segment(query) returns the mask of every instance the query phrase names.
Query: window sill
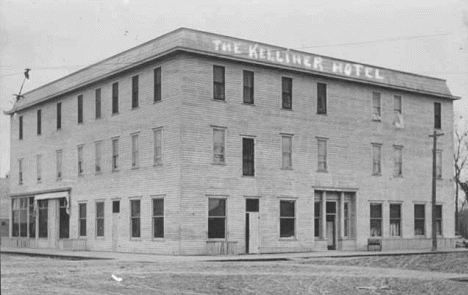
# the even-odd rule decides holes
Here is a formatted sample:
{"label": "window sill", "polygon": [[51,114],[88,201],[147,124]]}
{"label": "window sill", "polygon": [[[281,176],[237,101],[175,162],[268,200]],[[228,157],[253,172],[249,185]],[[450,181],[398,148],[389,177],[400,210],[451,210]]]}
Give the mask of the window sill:
{"label": "window sill", "polygon": [[243,102],[242,105],[250,106],[254,107],[257,106],[253,103],[249,103]]}
{"label": "window sill", "polygon": [[279,241],[297,241],[297,238],[295,237],[281,237],[280,236]]}
{"label": "window sill", "polygon": [[120,169],[113,169],[112,171],[113,173],[116,172],[120,172]]}
{"label": "window sill", "polygon": [[62,178],[57,178],[56,181],[62,181]]}
{"label": "window sill", "polygon": [[392,176],[395,178],[399,178],[402,179],[403,177],[403,175],[396,175]]}
{"label": "window sill", "polygon": [[136,242],[141,242],[142,240],[142,238],[140,237],[130,237],[130,239],[128,240]]}
{"label": "window sill", "polygon": [[253,178],[251,179],[255,178],[255,175],[243,175],[240,177],[245,178]]}
{"label": "window sill", "polygon": [[281,108],[281,110],[288,111],[293,111],[293,109],[291,108]]}
{"label": "window sill", "polygon": [[152,239],[153,242],[165,242],[165,238],[163,237],[160,238],[154,237]]}
{"label": "window sill", "polygon": [[85,174],[81,173],[77,175],[79,176],[77,177],[83,178],[85,176],[83,175]]}
{"label": "window sill", "polygon": [[376,122],[381,123],[382,122],[379,118],[378,120],[376,119],[372,119],[372,122]]}
{"label": "window sill", "polygon": [[111,116],[114,116],[119,115],[119,112],[115,112],[117,113],[112,113]]}
{"label": "window sill", "polygon": [[137,170],[141,167],[138,166],[134,166],[136,167],[132,167],[131,170]]}
{"label": "window sill", "polygon": [[318,173],[328,173],[328,170],[318,169],[320,170],[315,171]]}
{"label": "window sill", "polygon": [[162,98],[161,100],[158,100],[154,101],[153,99],[153,104],[161,103],[162,102]]}
{"label": "window sill", "polygon": [[279,169],[284,170],[288,170],[293,171],[293,168],[291,167],[282,167]]}
{"label": "window sill", "polygon": [[383,175],[380,173],[376,173],[372,174],[372,176],[380,177]]}
{"label": "window sill", "polygon": [[96,117],[95,120],[98,121],[96,120],[101,120],[101,117]]}
{"label": "window sill", "polygon": [[329,115],[326,113],[318,113],[317,111],[316,115],[320,115],[327,116]]}
{"label": "window sill", "polygon": [[37,180],[37,184],[41,184],[42,182],[42,180]]}
{"label": "window sill", "polygon": [[96,236],[96,239],[99,240],[105,240],[105,236]]}
{"label": "window sill", "polygon": [[207,243],[218,242],[225,242],[228,240],[225,238],[208,238],[207,242],[206,240]]}
{"label": "window sill", "polygon": [[212,101],[214,101],[226,103],[226,100],[224,99],[217,99],[213,98]]}
{"label": "window sill", "polygon": [[132,107],[131,109],[132,111],[135,110],[139,109],[141,107],[138,106],[136,107]]}
{"label": "window sill", "polygon": [[100,170],[99,172],[95,172],[95,175],[101,175],[102,173]]}
{"label": "window sill", "polygon": [[77,124],[78,126],[83,125],[85,124],[82,122],[78,122]]}
{"label": "window sill", "polygon": [[226,163],[220,163],[212,162],[212,165],[222,166],[226,166]]}

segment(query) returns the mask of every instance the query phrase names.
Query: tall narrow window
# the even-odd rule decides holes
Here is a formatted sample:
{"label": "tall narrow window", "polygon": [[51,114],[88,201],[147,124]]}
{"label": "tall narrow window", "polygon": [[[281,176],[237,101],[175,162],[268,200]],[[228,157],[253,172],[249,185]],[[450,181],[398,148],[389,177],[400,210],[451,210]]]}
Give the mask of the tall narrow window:
{"label": "tall narrow window", "polygon": [[83,95],[79,95],[78,98],[78,124],[83,123]]}
{"label": "tall narrow window", "polygon": [[295,201],[293,200],[280,200],[280,237],[283,238],[294,237],[295,235]]}
{"label": "tall narrow window", "polygon": [[415,204],[414,207],[414,234],[417,235],[425,235],[425,205],[423,204]]}
{"label": "tall narrow window", "polygon": [[34,201],[34,197],[29,197],[29,213],[28,211],[29,217],[29,237],[32,238],[36,237],[36,215]]}
{"label": "tall narrow window", "polygon": [[225,68],[221,66],[213,66],[213,99],[218,100],[225,100]]}
{"label": "tall narrow window", "polygon": [[130,201],[131,209],[131,237],[135,238],[139,238],[140,236],[140,200],[132,200]]}
{"label": "tall narrow window", "polygon": [[153,199],[153,217],[152,215],[153,221],[153,237],[156,238],[163,238],[164,236],[164,199],[160,198],[156,198],[158,199]]}
{"label": "tall narrow window", "polygon": [[18,175],[19,185],[22,185],[23,183],[23,159],[21,158],[22,159],[18,159]]}
{"label": "tall narrow window", "polygon": [[132,108],[137,108],[139,105],[139,76],[137,75],[132,77]]}
{"label": "tall narrow window", "polygon": [[382,235],[382,204],[378,204],[372,203],[370,205],[370,236],[376,236],[381,237]]}
{"label": "tall narrow window", "polygon": [[317,83],[317,114],[327,114],[327,85],[323,83]]}
{"label": "tall narrow window", "polygon": [[36,173],[37,177],[37,181],[38,183],[42,181],[42,155],[36,155],[36,167],[37,169]]}
{"label": "tall narrow window", "polygon": [[81,176],[83,175],[83,169],[84,171],[83,164],[83,145],[79,145],[77,149],[78,163],[78,175]]}
{"label": "tall narrow window", "polygon": [[95,141],[95,173],[100,173],[101,171],[101,147],[102,143],[101,141],[97,141],[96,143]]}
{"label": "tall narrow window", "polygon": [[437,102],[434,102],[434,128],[437,129],[441,129],[441,103]]}
{"label": "tall narrow window", "polygon": [[103,237],[104,235],[104,202],[97,202],[96,205],[96,236],[99,237]]}
{"label": "tall narrow window", "polygon": [[243,71],[243,102],[246,104],[254,104],[254,73],[250,71]]}
{"label": "tall narrow window", "polygon": [[139,142],[138,144],[139,135],[137,134],[133,134],[132,137],[132,168],[138,168],[139,166]]}
{"label": "tall narrow window", "polygon": [[402,97],[398,95],[394,95],[394,113],[397,114],[402,114]]}
{"label": "tall narrow window", "polygon": [[19,237],[20,233],[18,232],[20,231],[19,227],[20,222],[19,203],[19,198],[12,198],[11,202],[12,206],[12,210],[11,214],[12,218],[12,229],[11,233],[12,237]]}
{"label": "tall narrow window", "polygon": [[56,176],[57,180],[61,180],[62,178],[62,150],[57,150],[56,153]]}
{"label": "tall narrow window", "polygon": [[246,176],[254,176],[255,172],[255,168],[254,159],[255,155],[254,150],[254,139],[252,138],[244,138],[242,139],[243,145],[243,175]]}
{"label": "tall narrow window", "polygon": [[101,117],[101,88],[99,88],[95,90],[95,119],[100,119]]}
{"label": "tall narrow window", "polygon": [[381,175],[381,144],[372,144],[372,148],[373,166],[373,175]]}
{"label": "tall narrow window", "polygon": [[318,138],[317,140],[318,146],[318,171],[325,172],[326,172],[328,168],[327,161],[327,139],[322,138]]}
{"label": "tall narrow window", "polygon": [[343,211],[344,219],[344,223],[343,236],[345,237],[349,237],[350,235],[350,203],[348,202],[346,202],[342,205],[344,205],[344,213]]}
{"label": "tall narrow window", "polygon": [[401,177],[402,175],[402,151],[403,147],[401,146],[394,146],[394,177]]}
{"label": "tall narrow window", "polygon": [[37,112],[37,135],[41,135],[42,131],[42,113],[41,109],[38,109]]}
{"label": "tall narrow window", "polygon": [[390,204],[390,236],[401,236],[401,204]]}
{"label": "tall narrow window", "polygon": [[292,169],[292,136],[290,135],[282,135],[282,169]]}
{"label": "tall narrow window", "polygon": [[112,114],[118,114],[119,110],[119,86],[118,82],[116,82],[112,84]]}
{"label": "tall narrow window", "polygon": [[56,113],[56,124],[57,130],[60,129],[61,129],[61,120],[62,122],[61,117],[62,117],[61,114],[61,102],[59,102],[58,104],[57,102]]}
{"label": "tall narrow window", "polygon": [[292,78],[282,77],[282,108],[285,109],[292,109]]}
{"label": "tall narrow window", "polygon": [[315,202],[314,205],[314,235],[317,239],[318,238],[322,235],[320,235],[321,227],[321,202]]}
{"label": "tall narrow window", "polygon": [[375,121],[381,121],[381,93],[377,92],[373,92],[372,97],[372,105],[373,109],[372,114],[372,120]]}
{"label": "tall narrow window", "polygon": [[19,116],[19,140],[22,140],[23,138],[23,116]]}
{"label": "tall narrow window", "polygon": [[161,73],[161,67],[154,69],[154,102],[161,101],[162,97]]}
{"label": "tall narrow window", "polygon": [[12,215],[13,221],[12,236],[19,237],[27,237],[28,233],[27,227],[28,227],[27,219],[28,217],[28,198],[13,198],[12,201]]}
{"label": "tall narrow window", "polygon": [[66,198],[61,198],[59,201],[59,238],[64,238],[68,239],[69,237],[69,219],[68,206]]}
{"label": "tall narrow window", "polygon": [[154,134],[154,165],[161,165],[162,163],[162,129],[160,128],[158,128],[153,130]]}
{"label": "tall narrow window", "polygon": [[208,238],[218,238],[225,239],[226,223],[226,200],[217,198],[209,198],[208,227]]}
{"label": "tall narrow window", "polygon": [[78,223],[79,227],[79,236],[81,237],[85,237],[87,234],[87,220],[86,222],[87,216],[86,203],[82,203],[80,204],[79,205],[79,219]]}
{"label": "tall narrow window", "polygon": [[213,163],[216,164],[224,164],[225,162],[225,129],[223,128],[214,128],[213,131]]}
{"label": "tall narrow window", "polygon": [[442,205],[436,205],[435,208],[435,215],[436,227],[436,231],[437,235],[441,235],[443,234],[442,225]]}
{"label": "tall narrow window", "polygon": [[119,142],[118,138],[114,138],[113,140],[112,138],[112,167],[113,171],[114,171],[118,170],[119,166],[119,160],[118,162],[119,156]]}
{"label": "tall narrow window", "polygon": [[48,200],[39,200],[37,201],[38,205],[38,211],[39,231],[39,238],[47,238],[48,236]]}
{"label": "tall narrow window", "polygon": [[436,153],[436,178],[441,179],[442,177],[442,152],[441,150],[437,150]]}

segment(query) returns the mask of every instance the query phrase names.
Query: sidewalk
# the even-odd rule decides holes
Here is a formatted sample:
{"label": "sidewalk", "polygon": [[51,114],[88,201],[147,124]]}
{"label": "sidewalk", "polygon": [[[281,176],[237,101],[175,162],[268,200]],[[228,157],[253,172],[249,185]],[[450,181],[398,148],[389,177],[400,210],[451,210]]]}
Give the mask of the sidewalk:
{"label": "sidewalk", "polygon": [[427,250],[410,250],[388,251],[375,252],[361,251],[323,251],[295,253],[259,254],[221,256],[175,256],[151,254],[93,251],[67,251],[55,249],[23,248],[16,248],[0,247],[0,254],[11,254],[35,256],[41,256],[74,260],[99,259],[140,262],[162,262],[166,261],[179,262],[210,261],[270,261],[324,258],[379,256],[406,255],[464,252],[468,255],[468,249],[458,248],[459,249],[442,250],[434,252]]}

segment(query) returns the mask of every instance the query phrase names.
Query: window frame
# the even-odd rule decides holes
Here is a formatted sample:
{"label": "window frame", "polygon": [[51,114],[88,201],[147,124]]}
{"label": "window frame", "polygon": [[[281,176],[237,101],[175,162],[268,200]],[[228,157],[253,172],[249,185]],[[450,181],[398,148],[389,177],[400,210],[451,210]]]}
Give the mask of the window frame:
{"label": "window frame", "polygon": [[[130,212],[130,239],[141,239],[141,198],[135,198],[129,200],[130,202],[129,206]],[[138,204],[137,208],[139,212],[134,212],[134,204]],[[138,230],[135,232],[133,231],[137,228]],[[135,224],[137,226],[134,228]],[[136,224],[133,223],[136,222]]]}
{"label": "window frame", "polygon": [[[213,65],[213,100],[217,100],[224,101],[226,100],[225,89],[225,66]],[[218,77],[217,74],[222,76]],[[216,72],[219,71],[221,72]],[[219,81],[217,80],[220,79]]]}
{"label": "window frame", "polygon": [[[207,236],[208,240],[226,240],[227,238],[227,214],[228,210],[227,198],[225,197],[221,197],[210,196],[208,199],[207,210],[208,208],[207,217],[207,222],[208,220],[207,229]],[[210,236],[210,229],[213,225],[212,221],[210,224],[210,221],[215,219],[222,219],[223,221],[224,231],[222,237],[214,236]],[[211,206],[210,201],[212,201],[213,200],[217,200],[222,201],[224,205],[223,207],[224,215],[210,215],[210,204]]]}
{"label": "window frame", "polygon": [[322,202],[320,201],[314,201],[314,238],[316,239],[320,239],[322,236],[321,230],[322,206]]}
{"label": "window frame", "polygon": [[42,154],[37,154],[36,157],[36,177],[37,183],[41,183],[42,181]]}
{"label": "window frame", "polygon": [[317,114],[324,115],[328,114],[327,113],[328,102],[327,99],[327,85],[326,83],[318,82],[317,85]]}
{"label": "window frame", "polygon": [[[297,212],[297,203],[295,199],[280,199],[279,202],[279,237],[281,240],[284,239],[296,239],[297,235],[297,227],[296,222],[297,216],[296,212]],[[283,233],[283,222],[281,221],[285,221],[288,220],[292,220],[293,230],[293,234],[291,235],[286,235],[286,237]],[[292,203],[293,205],[293,216],[285,216],[281,214],[283,214],[282,205],[284,203]]]}
{"label": "window frame", "polygon": [[281,151],[282,155],[281,159],[282,159],[281,169],[286,170],[292,170],[293,168],[293,140],[293,135],[291,134],[281,134]]}
{"label": "window frame", "polygon": [[57,130],[61,130],[62,128],[62,103],[60,102],[58,102],[56,106],[56,128]]}
{"label": "window frame", "polygon": [[[86,237],[87,235],[87,203],[83,202],[79,202],[81,203],[78,203],[78,237]],[[83,213],[83,207],[84,208],[84,215]],[[84,227],[83,225],[84,222]],[[84,235],[83,233],[84,230]]]}
{"label": "window frame", "polygon": [[372,148],[372,176],[382,176],[382,144],[378,143],[373,143],[371,144]]}
{"label": "window frame", "polygon": [[[370,229],[369,236],[374,237],[379,237],[379,238],[383,237],[383,204],[381,203],[375,202],[371,202],[369,207],[370,209]],[[374,207],[378,207],[380,212],[379,216],[373,216],[373,212],[376,212],[371,209]],[[374,229],[374,224],[375,226],[377,222],[379,228],[375,227]],[[376,233],[374,232],[377,231]]]}
{"label": "window frame", "polygon": [[63,150],[61,149],[57,150],[56,151],[56,180],[62,180],[63,176]]}
{"label": "window frame", "polygon": [[290,77],[281,77],[282,101],[282,109],[285,110],[292,110],[293,96],[293,79]]}
{"label": "window frame", "polygon": [[77,146],[77,158],[78,162],[77,164],[78,176],[83,176],[84,174],[84,159],[83,161],[84,153],[84,145],[82,144]]}
{"label": "window frame", "polygon": [[443,230],[443,205],[439,204],[436,204],[435,223],[436,221],[436,234],[439,236],[443,236],[444,231]]}
{"label": "window frame", "polygon": [[102,102],[101,95],[102,93],[101,88],[97,88],[96,90],[95,88],[95,119],[101,119],[102,117]]}
{"label": "window frame", "polygon": [[42,109],[38,109],[36,113],[37,113],[37,135],[41,135],[42,133]]}
{"label": "window frame", "polygon": [[442,172],[443,174],[442,167],[443,164],[442,159],[442,151],[441,149],[437,149],[436,152],[436,179],[442,179]]}
{"label": "window frame", "polygon": [[84,117],[83,112],[83,96],[81,93],[77,98],[77,120],[78,124],[83,124]]}
{"label": "window frame", "polygon": [[23,130],[24,132],[23,127],[24,129],[23,123],[24,125],[23,120],[23,115],[19,116],[19,140],[23,140]]}
{"label": "window frame", "polygon": [[[153,196],[152,199],[152,238],[155,239],[164,239],[165,237],[165,206],[164,197],[162,196]],[[162,227],[162,232],[160,235],[156,236],[156,229],[155,225],[157,220],[162,220],[162,224],[161,229]],[[155,202],[157,201],[161,201],[162,203],[162,214],[157,214],[155,207],[156,203]]]}
{"label": "window frame", "polygon": [[154,69],[153,74],[154,91],[153,95],[154,95],[153,99],[153,103],[155,103],[161,101],[162,101],[162,72],[161,67],[159,67]]}
{"label": "window frame", "polygon": [[254,105],[255,100],[254,95],[254,72],[252,71],[247,70],[243,70],[243,103],[245,104]]}
{"label": "window frame", "polygon": [[[255,147],[256,143],[254,137],[244,137],[243,135],[242,140],[242,176],[245,177],[254,177],[255,175]],[[247,141],[251,141],[252,145],[252,150],[251,154],[247,155],[245,154],[246,144]],[[249,167],[247,166],[251,166],[250,170],[248,169]],[[251,156],[249,160],[249,155]]]}
{"label": "window frame", "polygon": [[[96,208],[95,215],[95,234],[96,238],[104,238],[105,236],[105,203],[103,200],[99,200],[95,202],[95,210]],[[102,205],[102,215],[99,215],[100,211],[99,206]],[[102,222],[102,227],[101,227],[100,222],[101,220]],[[100,230],[102,228],[102,232],[101,234]]]}
{"label": "window frame", "polygon": [[131,81],[132,79],[131,87],[132,93],[132,97],[131,106],[132,110],[135,109],[139,108],[139,75],[133,75]]}
{"label": "window frame", "polygon": [[403,146],[401,145],[394,145],[394,167],[393,176],[396,177],[403,177]]}
{"label": "window frame", "polygon": [[[403,100],[401,95],[394,95],[394,113],[402,115]],[[399,101],[400,102],[397,105],[397,101]],[[398,105],[399,104],[399,107],[398,109]]]}
{"label": "window frame", "polygon": [[139,168],[140,164],[139,158],[139,133],[134,133],[132,134],[131,135],[131,167],[132,169],[136,169]]}
{"label": "window frame", "polygon": [[112,110],[112,115],[116,115],[119,114],[119,82],[114,82],[111,87],[112,89],[111,94],[112,92],[112,105],[111,112]]}
{"label": "window frame", "polygon": [[[414,204],[414,236],[419,237],[425,237],[426,233],[426,211],[425,213],[426,208],[425,204]],[[424,209],[420,212],[423,212],[422,217],[418,217],[416,213],[417,213],[417,209],[416,211],[417,206],[422,206],[422,209]],[[417,233],[418,228],[417,227],[421,225],[421,224],[418,225],[418,223],[421,223],[422,222],[422,233],[420,234]]]}
{"label": "window frame", "polygon": [[[400,203],[390,203],[389,206],[389,236],[392,237],[402,237],[402,204]],[[397,211],[392,211],[392,207],[394,207],[397,206],[398,208],[398,216],[394,216],[392,213]],[[393,224],[397,224],[397,230],[392,230],[392,226]]]}
{"label": "window frame", "polygon": [[[382,120],[382,97],[381,92],[373,91],[372,94],[372,121],[379,122],[383,121]],[[376,102],[378,98],[378,105],[376,105]]]}
{"label": "window frame", "polygon": [[[212,163],[215,165],[225,165],[226,163],[226,127],[213,127],[213,156]],[[218,152],[217,149],[217,145],[216,134],[217,132],[221,132],[222,136],[222,142],[220,147],[218,147]],[[221,148],[221,151],[219,151],[219,148]]]}
{"label": "window frame", "polygon": [[439,102],[434,102],[434,129],[442,129],[442,114],[441,103]]}
{"label": "window frame", "polygon": [[[316,137],[317,141],[317,172],[328,172],[328,138],[320,137]],[[324,155],[321,155],[321,142],[322,144],[323,149],[324,147]]]}
{"label": "window frame", "polygon": [[119,137],[115,137],[111,139],[112,156],[111,159],[112,171],[119,171],[119,148]]}
{"label": "window frame", "polygon": [[95,166],[94,164],[95,169],[94,170],[96,175],[102,173],[102,167],[101,163],[102,159],[102,142],[100,139],[99,141],[95,141],[94,145],[95,145],[94,151],[95,155]]}
{"label": "window frame", "polygon": [[24,177],[23,164],[24,158],[19,158],[18,161],[18,184],[21,185],[22,185],[24,181]]}
{"label": "window frame", "polygon": [[[158,127],[153,129],[153,166],[161,166],[162,164],[162,160],[163,156],[162,152],[163,136],[163,129],[162,127]],[[159,133],[159,137],[157,136]]]}
{"label": "window frame", "polygon": [[49,224],[48,219],[49,200],[45,199],[46,200],[37,200],[38,214],[38,230],[39,230],[38,234],[38,238],[48,238],[48,232],[49,234],[48,227]]}

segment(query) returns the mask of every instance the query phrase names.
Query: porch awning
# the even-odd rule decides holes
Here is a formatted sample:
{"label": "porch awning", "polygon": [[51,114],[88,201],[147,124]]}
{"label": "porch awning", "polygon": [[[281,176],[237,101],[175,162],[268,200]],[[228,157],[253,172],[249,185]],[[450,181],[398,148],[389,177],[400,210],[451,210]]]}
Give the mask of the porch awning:
{"label": "porch awning", "polygon": [[56,199],[65,198],[66,200],[66,207],[67,213],[69,213],[70,205],[70,195],[68,191],[63,191],[61,192],[57,192],[40,194],[36,194],[34,197],[35,201],[42,200],[52,199]]}

